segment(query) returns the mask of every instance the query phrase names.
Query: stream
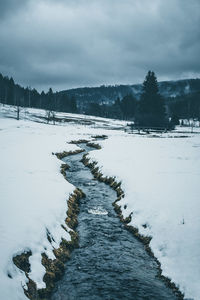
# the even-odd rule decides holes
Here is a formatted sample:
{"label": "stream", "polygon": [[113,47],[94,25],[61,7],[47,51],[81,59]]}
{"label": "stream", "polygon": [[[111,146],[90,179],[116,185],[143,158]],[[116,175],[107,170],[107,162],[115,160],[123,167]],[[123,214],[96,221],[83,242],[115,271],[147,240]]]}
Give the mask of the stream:
{"label": "stream", "polygon": [[[79,248],[73,251],[70,259],[65,265],[65,273],[62,279],[57,282],[51,300],[129,300],[172,300],[177,298],[173,293],[157,275],[158,271],[156,262],[144,249],[144,245],[139,241],[128,231],[124,228],[113,208],[112,204],[116,199],[116,193],[107,185],[94,179],[89,169],[80,162],[83,153],[67,157],[62,160],[71,166],[67,173],[67,180],[75,186],[81,188],[86,195],[86,197],[80,200],[80,212],[78,218]],[[79,146],[87,151],[95,150],[82,144]]]}

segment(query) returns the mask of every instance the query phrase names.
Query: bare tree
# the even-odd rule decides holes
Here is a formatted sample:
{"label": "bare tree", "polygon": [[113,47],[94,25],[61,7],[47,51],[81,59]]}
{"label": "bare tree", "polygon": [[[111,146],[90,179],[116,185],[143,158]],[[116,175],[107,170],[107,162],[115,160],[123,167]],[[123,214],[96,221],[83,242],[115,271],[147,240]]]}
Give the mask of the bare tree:
{"label": "bare tree", "polygon": [[19,120],[20,114],[20,107],[18,103],[17,105],[17,120]]}
{"label": "bare tree", "polygon": [[18,88],[19,87],[15,87],[14,94],[14,101],[16,108],[17,116],[17,120],[21,119],[20,118],[20,110],[21,112],[23,105],[24,107],[24,99],[22,94]]}
{"label": "bare tree", "polygon": [[55,126],[56,117],[55,116],[55,112],[52,110],[47,110],[46,113],[46,117],[47,123],[48,125],[51,120]]}
{"label": "bare tree", "polygon": [[30,95],[31,87],[29,85],[28,90],[28,101],[29,109],[31,106],[31,99]]}

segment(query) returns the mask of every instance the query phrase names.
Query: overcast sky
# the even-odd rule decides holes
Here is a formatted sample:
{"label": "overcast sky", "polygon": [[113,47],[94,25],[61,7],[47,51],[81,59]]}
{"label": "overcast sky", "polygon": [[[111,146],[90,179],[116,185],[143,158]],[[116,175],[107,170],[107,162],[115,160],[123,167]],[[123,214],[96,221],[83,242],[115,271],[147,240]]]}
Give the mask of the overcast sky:
{"label": "overcast sky", "polygon": [[130,84],[142,82],[148,70],[154,70],[159,80],[200,77],[200,0],[56,0],[0,0],[0,72],[4,75],[12,76],[20,85],[35,87],[40,90],[46,90],[51,86],[54,90],[58,90],[82,86],[95,86],[103,84]]}

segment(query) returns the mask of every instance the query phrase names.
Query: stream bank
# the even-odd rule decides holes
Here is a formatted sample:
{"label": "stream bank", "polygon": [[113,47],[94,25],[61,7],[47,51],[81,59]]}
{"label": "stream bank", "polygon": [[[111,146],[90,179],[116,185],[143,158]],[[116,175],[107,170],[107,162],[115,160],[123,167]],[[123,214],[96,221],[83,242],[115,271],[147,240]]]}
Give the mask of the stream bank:
{"label": "stream bank", "polygon": [[[74,250],[69,261],[65,265],[66,270],[62,279],[56,283],[56,287],[51,298],[53,300],[68,300],[79,299],[83,300],[104,299],[135,299],[139,300],[146,299],[167,299],[183,299],[182,295],[176,288],[166,284],[159,275],[159,268],[157,260],[149,253],[145,249],[144,245],[128,229],[126,224],[129,220],[124,220],[124,223],[120,222],[118,216],[120,212],[116,205],[116,191],[120,198],[120,186],[115,186],[115,190],[111,189],[107,182],[102,176],[98,176],[98,169],[94,166],[90,166],[96,178],[94,178],[89,169],[84,166],[80,161],[82,158],[82,154],[78,154],[63,161],[68,163],[67,180],[82,190],[87,197],[80,199],[80,211],[78,217],[79,248]],[[86,150],[86,152],[91,151],[91,145],[80,144],[80,147]],[[116,213],[113,209],[113,203],[115,203]],[[150,241],[146,241],[147,246]]]}

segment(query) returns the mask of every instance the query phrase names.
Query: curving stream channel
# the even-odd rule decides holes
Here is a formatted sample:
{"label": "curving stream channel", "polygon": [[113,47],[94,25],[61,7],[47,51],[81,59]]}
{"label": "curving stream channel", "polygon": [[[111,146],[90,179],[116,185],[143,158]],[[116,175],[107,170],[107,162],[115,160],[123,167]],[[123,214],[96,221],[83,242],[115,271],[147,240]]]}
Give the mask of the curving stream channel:
{"label": "curving stream channel", "polygon": [[[78,218],[79,224],[77,228],[79,235],[79,248],[73,251],[70,260],[65,264],[66,269],[65,274],[61,280],[57,282],[56,287],[52,295],[51,300],[122,300],[148,300],[170,300],[177,299],[170,288],[166,287],[165,283],[157,277],[157,264],[154,259],[147,254],[142,243],[135,238],[130,232],[126,230],[114,211],[112,204],[116,199],[116,193],[107,185],[94,179],[89,169],[84,166],[81,162],[82,154],[77,154],[64,159],[70,166],[70,170],[67,171],[67,178],[69,182],[82,189],[87,197],[80,200],[80,212]],[[94,149],[87,147],[84,143],[79,146],[84,148],[87,152]]]}

